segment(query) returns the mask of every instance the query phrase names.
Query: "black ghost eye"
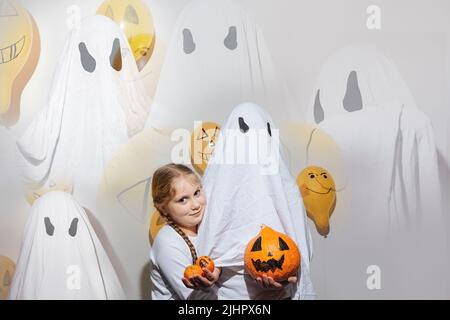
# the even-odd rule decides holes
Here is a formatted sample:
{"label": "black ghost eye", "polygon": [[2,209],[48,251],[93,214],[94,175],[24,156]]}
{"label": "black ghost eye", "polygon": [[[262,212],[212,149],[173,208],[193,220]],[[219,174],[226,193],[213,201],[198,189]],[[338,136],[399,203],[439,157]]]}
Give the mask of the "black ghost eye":
{"label": "black ghost eye", "polygon": [[237,47],[237,36],[236,27],[234,26],[230,26],[229,29],[228,33],[225,39],[224,40],[224,46],[230,50],[235,50]]}
{"label": "black ghost eye", "polygon": [[11,274],[10,276],[9,271],[6,271],[3,277],[3,286],[9,287],[11,285],[12,279]]}
{"label": "black ghost eye", "polygon": [[255,242],[253,246],[252,247],[251,252],[255,252],[263,250],[262,249],[262,239],[260,236]]}
{"label": "black ghost eye", "polygon": [[137,13],[135,9],[132,5],[128,5],[125,12],[124,19],[127,22],[135,24],[139,24],[139,19]]}
{"label": "black ghost eye", "polygon": [[96,66],[96,62],[95,60],[88,51],[88,50],[84,42],[80,42],[82,43],[79,43],[79,48],[81,63],[85,71],[92,73],[95,70]]}
{"label": "black ghost eye", "polygon": [[316,95],[314,105],[314,118],[316,123],[319,123],[323,121],[324,119],[324,112],[323,108],[321,104],[320,97],[320,89],[318,89]]}
{"label": "black ghost eye", "polygon": [[279,238],[279,246],[281,251],[289,250],[289,247],[285,241],[280,237]]}
{"label": "black ghost eye", "polygon": [[49,236],[53,236],[54,232],[54,228],[55,229],[50,220],[48,217],[45,217],[44,220],[46,231],[46,232]]}
{"label": "black ghost eye", "polygon": [[73,237],[75,236],[77,232],[78,218],[74,218],[71,223],[69,230],[69,235]]}
{"label": "black ghost eye", "polygon": [[348,77],[347,82],[347,87],[345,95],[343,101],[343,106],[345,110],[349,112],[353,112],[359,110],[361,110],[363,106],[361,92],[358,83],[357,75],[356,71],[351,71]]}
{"label": "black ghost eye", "polygon": [[247,125],[242,117],[239,117],[238,119],[240,131],[244,133],[245,133],[249,130],[249,126]]}
{"label": "black ghost eye", "polygon": [[183,49],[186,54],[190,54],[191,53],[195,50],[196,46],[195,42],[194,42],[192,34],[190,30],[185,28],[184,30],[183,28]]}
{"label": "black ghost eye", "polygon": [[112,50],[110,56],[110,64],[116,71],[120,71],[122,68],[122,58],[121,51],[120,42],[118,38],[115,38],[113,43]]}
{"label": "black ghost eye", "polygon": [[272,136],[271,128],[270,123],[267,123],[267,129],[270,136]]}

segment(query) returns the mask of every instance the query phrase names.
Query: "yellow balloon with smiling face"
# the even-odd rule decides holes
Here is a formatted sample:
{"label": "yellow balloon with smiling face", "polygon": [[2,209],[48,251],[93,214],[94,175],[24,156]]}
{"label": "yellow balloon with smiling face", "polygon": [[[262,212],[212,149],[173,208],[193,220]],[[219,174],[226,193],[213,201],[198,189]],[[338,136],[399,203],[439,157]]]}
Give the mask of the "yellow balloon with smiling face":
{"label": "yellow balloon with smiling face", "polygon": [[6,300],[8,296],[10,287],[12,282],[12,280],[15,270],[16,265],[15,264],[12,260],[7,257],[3,256],[0,256],[0,300]]}
{"label": "yellow balloon with smiling face", "polygon": [[306,168],[298,175],[296,180],[301,192],[305,207],[308,216],[314,223],[319,234],[325,237],[329,234],[330,226],[329,228],[330,218],[334,210],[336,203],[336,189],[334,179],[328,171],[320,167],[314,166],[310,166]]}
{"label": "yellow balloon with smiling face", "polygon": [[204,122],[199,126],[195,129],[191,136],[191,162],[195,170],[202,176],[209,161],[211,157],[220,132],[220,127],[217,123],[213,122]]}
{"label": "yellow balloon with smiling face", "polygon": [[142,70],[149,60],[153,52],[155,44],[155,30],[152,16],[150,11],[143,1],[139,0],[105,0],[97,10],[97,14],[106,16],[117,22],[123,31],[127,38],[131,48],[139,70]]}
{"label": "yellow balloon with smiling face", "polygon": [[0,96],[0,115],[2,123],[8,126],[15,124],[18,120],[20,116],[20,98],[24,88],[34,71],[39,58],[40,48],[40,41],[38,29],[31,15],[18,2],[11,0],[0,0]]}

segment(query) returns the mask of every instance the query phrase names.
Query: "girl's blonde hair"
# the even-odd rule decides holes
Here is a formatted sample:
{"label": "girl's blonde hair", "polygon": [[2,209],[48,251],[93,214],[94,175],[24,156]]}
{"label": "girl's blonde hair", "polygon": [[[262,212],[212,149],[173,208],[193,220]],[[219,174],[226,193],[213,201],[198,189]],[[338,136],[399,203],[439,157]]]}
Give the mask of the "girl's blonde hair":
{"label": "girl's blonde hair", "polygon": [[155,171],[152,180],[152,195],[154,207],[157,209],[161,216],[165,218],[167,222],[184,240],[190,249],[194,265],[196,263],[197,257],[196,249],[188,237],[178,225],[173,221],[171,217],[165,214],[161,209],[166,206],[175,195],[176,190],[173,187],[173,182],[176,178],[183,177],[187,177],[195,179],[195,182],[201,184],[199,177],[186,165],[170,163],[159,168]]}

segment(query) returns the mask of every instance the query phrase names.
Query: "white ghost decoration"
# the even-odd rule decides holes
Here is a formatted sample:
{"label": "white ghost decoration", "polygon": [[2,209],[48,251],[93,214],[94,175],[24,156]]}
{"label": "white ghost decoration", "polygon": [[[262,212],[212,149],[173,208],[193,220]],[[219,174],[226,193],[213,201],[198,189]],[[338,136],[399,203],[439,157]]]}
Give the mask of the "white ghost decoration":
{"label": "white ghost decoration", "polygon": [[195,0],[188,3],[180,15],[174,29],[173,35],[166,55],[154,101],[146,126],[160,129],[167,127],[183,127],[192,130],[195,120],[210,121],[222,123],[236,105],[246,102],[256,102],[267,111],[272,113],[278,122],[292,117],[294,108],[286,87],[277,72],[260,30],[244,11],[233,0]]}
{"label": "white ghost decoration", "polygon": [[[278,130],[271,118],[262,108],[255,104],[245,103],[234,108],[221,130],[216,146],[203,178],[203,183],[208,201],[206,212],[199,229],[197,241],[199,254],[210,256],[218,266],[244,266],[244,250],[248,243],[260,230],[262,223],[291,237],[299,247],[302,257],[300,278],[291,295],[294,299],[309,298],[315,296],[310,277],[310,261],[312,254],[312,246],[305,211],[299,190],[280,155]],[[227,283],[219,287],[219,297],[223,294],[226,298]],[[246,286],[242,276],[240,286]],[[256,286],[251,281],[248,286]],[[241,299],[249,298],[243,295]]]}
{"label": "white ghost decoration", "polygon": [[[427,116],[416,107],[413,97],[392,61],[371,46],[352,46],[340,50],[329,58],[321,71],[311,104],[308,117],[333,138],[341,150],[344,164],[344,179],[336,181],[336,188],[340,190],[334,215],[333,227],[327,240],[316,241],[315,269],[319,279],[326,279],[326,293],[333,298],[414,297],[425,297],[439,281],[437,276],[439,267],[433,267],[435,272],[427,269],[430,260],[439,261],[444,254],[443,241],[440,237],[445,234],[442,228],[443,217],[437,155],[432,126]],[[382,273],[382,290],[368,290],[366,269],[372,265],[380,266]],[[436,250],[426,250],[430,245]],[[344,292],[340,289],[344,286],[348,289]],[[343,208],[341,203],[346,203],[347,207]]]}
{"label": "white ghost decoration", "polygon": [[30,216],[24,232],[21,251],[10,290],[9,299],[125,299],[121,285],[106,253],[96,235],[83,208],[69,194],[59,191],[54,191],[44,195],[36,201],[31,209]]}
{"label": "white ghost decoration", "polygon": [[107,163],[119,146],[126,142],[130,136],[142,129],[146,119],[147,112],[145,107],[146,99],[139,84],[137,68],[126,38],[118,25],[105,16],[91,16],[82,20],[79,27],[71,31],[63,49],[49,96],[48,105],[38,113],[18,142],[21,161],[27,182],[38,188],[52,189],[56,185],[70,186],[66,190],[73,191],[74,195],[81,204],[95,211],[94,203],[99,180]]}

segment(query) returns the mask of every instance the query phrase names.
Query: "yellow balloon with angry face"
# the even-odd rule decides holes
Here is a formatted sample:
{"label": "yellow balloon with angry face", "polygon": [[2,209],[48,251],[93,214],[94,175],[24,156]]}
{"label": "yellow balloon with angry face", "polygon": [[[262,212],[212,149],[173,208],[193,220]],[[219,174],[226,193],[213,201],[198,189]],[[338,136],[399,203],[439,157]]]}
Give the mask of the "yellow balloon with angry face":
{"label": "yellow balloon with angry face", "polygon": [[152,16],[150,11],[143,1],[139,0],[105,0],[97,10],[97,14],[103,15],[108,17],[119,24],[127,38],[131,48],[139,70],[142,70],[149,60],[153,52],[155,44],[155,30]]}
{"label": "yellow balloon with angry face", "polygon": [[220,132],[220,127],[217,123],[211,122],[204,122],[199,126],[195,129],[191,136],[191,162],[196,171],[202,176],[209,161],[211,157]]}
{"label": "yellow balloon with angry face", "polygon": [[32,17],[26,9],[17,2],[12,0],[0,0],[0,96],[0,115],[2,123],[8,126],[14,125],[18,120],[20,116],[20,98],[24,88],[34,71],[39,58],[40,48],[40,39],[37,27]]}
{"label": "yellow balloon with angry face", "polygon": [[325,237],[329,234],[330,226],[329,228],[330,218],[334,210],[336,203],[336,189],[334,179],[328,171],[320,167],[314,166],[310,166],[306,168],[298,175],[296,180],[301,192],[305,207],[308,216],[315,224],[318,233]]}
{"label": "yellow balloon with angry face", "polygon": [[9,292],[15,270],[15,264],[12,260],[7,257],[3,256],[0,256],[0,300],[6,300],[8,297]]}

